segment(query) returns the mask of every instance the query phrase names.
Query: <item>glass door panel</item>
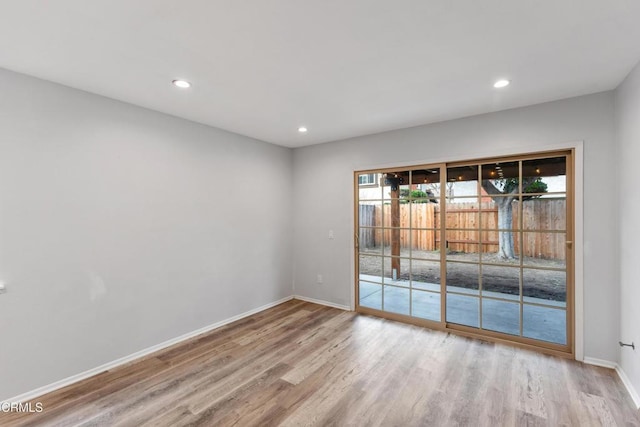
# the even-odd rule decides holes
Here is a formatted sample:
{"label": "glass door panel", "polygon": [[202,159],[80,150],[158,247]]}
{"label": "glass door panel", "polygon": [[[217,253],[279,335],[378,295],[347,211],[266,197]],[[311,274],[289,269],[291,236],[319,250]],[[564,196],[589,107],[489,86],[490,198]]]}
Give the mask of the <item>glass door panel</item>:
{"label": "glass door panel", "polygon": [[440,233],[438,230],[434,230],[412,229],[411,242],[411,258],[413,259],[440,260],[441,256],[439,248],[440,244],[439,240]]}
{"label": "glass door panel", "polygon": [[517,302],[510,302],[503,300],[499,300],[482,297],[482,328],[487,330],[504,333],[517,336],[520,335],[520,304]]}
{"label": "glass door panel", "polygon": [[518,267],[505,266],[487,265],[482,264],[482,293],[483,297],[487,297],[504,300],[515,301],[520,301],[520,277],[521,269]]}
{"label": "glass door panel", "polygon": [[557,309],[527,304],[523,304],[523,337],[530,338],[551,343],[563,345],[567,344],[566,309]]}
{"label": "glass door panel", "polygon": [[411,277],[411,287],[414,289],[427,290],[433,292],[440,292],[441,273],[439,261],[424,260],[418,259],[412,259],[410,268],[411,272],[410,279]]}
{"label": "glass door panel", "polygon": [[380,185],[382,174],[378,173],[361,173],[357,175],[358,183],[358,197],[359,201],[372,200],[383,200],[382,188]]}
{"label": "glass door panel", "polygon": [[364,281],[359,281],[359,305],[363,307],[371,308],[379,310],[382,310],[382,285],[368,282]]}
{"label": "glass door panel", "polygon": [[383,258],[378,256],[360,255],[359,258],[359,280],[364,280],[369,282],[378,283],[383,283],[383,273],[382,275],[383,268]]}
{"label": "glass door panel", "polygon": [[440,293],[436,293],[414,289],[412,291],[412,316],[429,320],[439,322],[441,318],[441,300]]}
{"label": "glass door panel", "polygon": [[471,296],[451,293],[447,293],[446,317],[448,322],[478,328],[479,326],[479,298],[475,296]]}
{"label": "glass door panel", "polygon": [[568,269],[573,265],[571,249],[566,242],[572,239],[572,224],[568,216],[571,197],[570,152],[539,156],[531,155],[492,160],[360,173],[356,174],[357,196],[358,281],[358,306],[389,314],[439,323],[441,328],[473,330],[480,334],[566,351],[570,351],[571,335],[567,328],[572,285],[569,281]]}
{"label": "glass door panel", "polygon": [[567,296],[567,291],[566,272],[561,270],[523,268],[523,298],[525,302],[540,305],[566,308]]}
{"label": "glass door panel", "polygon": [[408,287],[389,285],[384,284],[384,305],[383,310],[393,313],[408,315],[410,314],[410,291]]}
{"label": "glass door panel", "polygon": [[447,294],[446,321],[449,322],[472,327],[479,327],[479,264],[475,263],[463,263],[447,261],[446,268],[446,286]]}
{"label": "glass door panel", "polygon": [[448,199],[452,199],[469,197],[473,197],[477,198],[478,194],[478,165],[470,165],[468,166],[451,167],[447,168],[447,174],[446,178],[447,182],[447,194],[445,195]]}
{"label": "glass door panel", "polygon": [[566,156],[555,156],[550,158],[530,159],[505,162],[493,162],[480,165],[482,177],[481,186],[480,222],[482,247],[480,265],[481,330],[487,330],[564,345],[567,341],[566,278],[567,204]]}

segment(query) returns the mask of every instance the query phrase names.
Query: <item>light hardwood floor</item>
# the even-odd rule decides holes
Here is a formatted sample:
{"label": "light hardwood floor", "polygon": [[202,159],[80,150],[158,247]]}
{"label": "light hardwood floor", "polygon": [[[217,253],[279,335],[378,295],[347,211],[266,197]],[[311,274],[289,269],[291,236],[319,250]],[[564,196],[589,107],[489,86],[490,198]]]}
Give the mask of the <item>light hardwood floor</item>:
{"label": "light hardwood floor", "polygon": [[224,426],[315,425],[376,426],[453,425],[488,426],[553,425],[640,425],[640,416],[623,386],[613,371],[515,348],[461,337],[418,327],[293,300],[152,355],[144,359],[96,376],[37,399],[44,404],[44,412],[33,415],[0,414],[0,425],[111,426]]}

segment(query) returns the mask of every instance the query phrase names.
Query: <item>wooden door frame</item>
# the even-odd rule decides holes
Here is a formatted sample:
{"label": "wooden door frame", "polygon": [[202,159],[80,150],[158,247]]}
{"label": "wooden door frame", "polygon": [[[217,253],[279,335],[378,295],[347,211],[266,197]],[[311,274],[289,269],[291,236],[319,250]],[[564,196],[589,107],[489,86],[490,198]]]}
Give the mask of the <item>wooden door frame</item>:
{"label": "wooden door frame", "polygon": [[572,256],[567,258],[567,282],[571,281],[572,286],[567,286],[567,313],[568,331],[567,342],[570,350],[557,350],[558,345],[544,346],[540,341],[521,338],[517,340],[505,339],[505,334],[483,331],[482,335],[476,333],[472,328],[444,323],[433,322],[361,307],[357,311],[366,314],[383,315],[387,318],[485,340],[505,343],[567,358],[584,359],[584,312],[583,297],[584,293],[583,258],[583,141],[574,142],[508,151],[500,151],[473,155],[474,159],[456,157],[423,161],[401,162],[391,168],[389,163],[380,166],[372,165],[354,168],[351,177],[354,186],[352,205],[354,209],[351,259],[352,276],[351,291],[351,309],[356,310],[358,297],[357,254],[358,216],[357,205],[359,197],[357,177],[357,173],[407,170],[427,165],[448,164],[448,166],[467,163],[479,163],[498,158],[502,161],[506,158],[512,157],[520,159],[530,156],[538,157],[563,151],[571,151],[570,160],[566,167],[573,172],[567,172],[567,217],[571,219],[571,232],[567,226],[567,239],[572,241]]}

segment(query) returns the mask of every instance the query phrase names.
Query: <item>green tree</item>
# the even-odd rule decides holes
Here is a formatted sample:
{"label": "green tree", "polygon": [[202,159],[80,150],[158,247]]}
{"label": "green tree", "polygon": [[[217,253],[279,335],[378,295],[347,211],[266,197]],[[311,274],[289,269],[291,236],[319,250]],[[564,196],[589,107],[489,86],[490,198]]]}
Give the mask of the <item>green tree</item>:
{"label": "green tree", "polygon": [[428,190],[426,192],[421,190],[417,190],[401,189],[400,192],[401,203],[438,203],[432,191]]}

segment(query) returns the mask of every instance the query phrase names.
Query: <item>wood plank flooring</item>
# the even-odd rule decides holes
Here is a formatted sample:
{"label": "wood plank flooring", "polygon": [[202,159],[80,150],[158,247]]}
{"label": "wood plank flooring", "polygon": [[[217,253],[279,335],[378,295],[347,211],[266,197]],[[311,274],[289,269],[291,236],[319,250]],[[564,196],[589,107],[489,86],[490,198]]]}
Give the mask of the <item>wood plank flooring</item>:
{"label": "wood plank flooring", "polygon": [[524,425],[543,426],[640,425],[640,415],[614,371],[515,348],[466,338],[299,301],[293,300],[126,365],[36,399],[44,405],[44,412],[37,414],[0,414],[0,426],[46,425],[57,426],[328,426],[411,426],[426,425],[517,426]]}

